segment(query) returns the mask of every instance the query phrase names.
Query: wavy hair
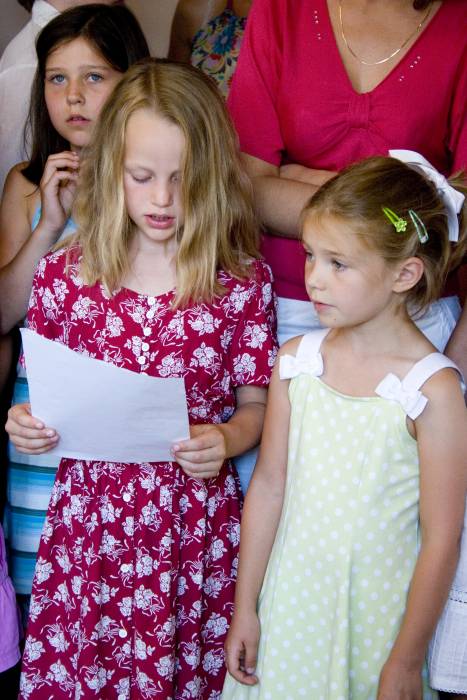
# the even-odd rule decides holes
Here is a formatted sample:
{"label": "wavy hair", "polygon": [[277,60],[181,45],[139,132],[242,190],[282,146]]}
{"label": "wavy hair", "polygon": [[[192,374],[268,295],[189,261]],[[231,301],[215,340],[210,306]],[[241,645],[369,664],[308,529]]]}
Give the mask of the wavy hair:
{"label": "wavy hair", "polygon": [[47,24],[38,35],[36,42],[36,49],[38,64],[32,88],[29,115],[25,130],[25,135],[31,130],[31,158],[21,173],[33,184],[39,185],[47,159],[52,154],[68,149],[69,144],[56,130],[51,122],[45,101],[44,88],[47,58],[55,49],[79,38],[86,40],[116,71],[123,73],[135,62],[149,55],[149,49],[140,25],[130,10],[124,6],[109,6],[95,3],[72,8],[61,13]]}
{"label": "wavy hair", "polygon": [[178,126],[184,135],[186,147],[183,159],[181,183],[184,212],[184,224],[178,232],[178,247],[176,257],[177,285],[174,306],[182,306],[194,301],[209,300],[224,291],[216,277],[220,268],[239,278],[249,275],[249,260],[258,256],[258,225],[254,214],[251,183],[241,164],[236,134],[221,96],[212,80],[191,66],[154,59],[149,59],[131,67],[118,85],[103,110],[84,164],[75,209],[75,217],[79,230],[74,240],[79,243],[82,255],[81,274],[88,285],[101,281],[111,293],[116,290],[129,266],[128,253],[134,225],[126,210],[123,185],[123,169],[126,126],[131,115],[142,109],[146,109]]}
{"label": "wavy hair", "polygon": [[[420,312],[430,303],[439,297],[449,272],[460,264],[467,251],[467,216],[465,203],[459,215],[459,241],[455,244],[450,244],[446,209],[436,187],[416,165],[408,165],[391,157],[372,157],[350,166],[322,186],[309,200],[302,213],[302,225],[311,218],[331,217],[348,223],[349,230],[370,248],[377,251],[390,264],[396,264],[410,257],[417,257],[424,262],[424,273],[416,285],[405,294],[405,302],[411,304],[414,312]],[[407,221],[406,231],[399,233],[382,212],[382,207],[387,207]],[[423,222],[428,234],[428,240],[422,244],[408,211],[413,210]],[[450,184],[463,193],[467,192],[465,178],[458,176],[449,180]]]}

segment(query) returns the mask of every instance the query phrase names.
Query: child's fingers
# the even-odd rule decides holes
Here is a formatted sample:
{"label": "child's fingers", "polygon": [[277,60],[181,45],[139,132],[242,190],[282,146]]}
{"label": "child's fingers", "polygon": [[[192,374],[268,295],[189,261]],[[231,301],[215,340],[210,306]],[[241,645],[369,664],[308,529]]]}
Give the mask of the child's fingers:
{"label": "child's fingers", "polygon": [[201,467],[194,467],[191,465],[184,466],[180,464],[181,467],[187,476],[199,479],[204,479],[213,478],[217,476],[219,472],[221,464],[217,462],[212,464]]}
{"label": "child's fingers", "polygon": [[222,452],[217,446],[197,451],[190,451],[174,450],[174,456],[181,466],[186,466],[191,465],[195,467],[198,465],[203,465],[205,466],[209,463],[217,461],[222,458]]}
{"label": "child's fingers", "polygon": [[31,415],[29,402],[22,404],[16,404],[9,409],[8,414],[8,419],[6,425],[7,431],[24,428],[44,429],[45,427],[44,423],[39,419]]}
{"label": "child's fingers", "polygon": [[49,450],[57,444],[59,437],[60,436],[56,435],[54,437],[48,438],[23,438],[16,436],[12,437],[11,440],[15,446],[16,449],[20,452],[28,454],[40,454]]}
{"label": "child's fingers", "polygon": [[258,682],[258,678],[254,675],[250,674],[246,672],[244,663],[245,649],[243,644],[239,644],[234,642],[226,643],[226,662],[229,673],[239,682],[248,685],[254,685]]}
{"label": "child's fingers", "polygon": [[220,442],[220,437],[217,430],[210,429],[189,439],[177,442],[173,447],[175,451],[186,452],[198,452],[205,449],[208,449],[216,445]]}
{"label": "child's fingers", "polygon": [[244,645],[244,655],[243,664],[244,670],[248,676],[255,678],[257,680],[256,676],[254,674],[256,670],[257,658],[257,643],[252,642],[249,640],[245,640]]}

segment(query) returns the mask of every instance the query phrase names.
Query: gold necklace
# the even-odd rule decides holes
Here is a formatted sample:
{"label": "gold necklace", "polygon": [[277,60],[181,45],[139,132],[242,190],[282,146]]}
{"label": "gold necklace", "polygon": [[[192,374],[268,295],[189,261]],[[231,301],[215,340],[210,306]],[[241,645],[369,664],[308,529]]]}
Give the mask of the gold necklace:
{"label": "gold necklace", "polygon": [[347,49],[353,57],[365,66],[374,66],[382,64],[390,60],[402,51],[416,34],[418,33],[428,18],[431,11],[432,3],[429,4],[427,12],[415,29],[403,43],[400,47],[395,50],[387,57],[375,62],[368,62],[360,58],[354,51],[349,44],[345,35],[344,31],[342,15],[342,0],[339,0],[339,21],[341,37]]}

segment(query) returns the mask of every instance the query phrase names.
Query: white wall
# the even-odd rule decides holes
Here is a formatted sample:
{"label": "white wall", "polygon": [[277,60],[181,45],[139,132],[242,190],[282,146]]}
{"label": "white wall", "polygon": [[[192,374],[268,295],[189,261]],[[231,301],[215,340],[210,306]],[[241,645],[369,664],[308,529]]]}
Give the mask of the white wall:
{"label": "white wall", "polygon": [[[152,54],[161,57],[167,55],[170,27],[177,0],[127,0],[127,5],[136,15],[142,26],[148,41]],[[18,4],[17,0],[0,0],[0,55],[9,41],[28,20],[29,14]]]}

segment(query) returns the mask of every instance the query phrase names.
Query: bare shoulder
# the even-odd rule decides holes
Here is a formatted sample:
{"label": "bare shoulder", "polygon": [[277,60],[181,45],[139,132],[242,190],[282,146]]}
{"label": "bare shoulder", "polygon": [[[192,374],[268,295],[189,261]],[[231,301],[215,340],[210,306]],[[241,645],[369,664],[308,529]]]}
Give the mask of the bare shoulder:
{"label": "bare shoulder", "polygon": [[289,339],[279,348],[278,357],[281,357],[285,355],[290,355],[295,356],[303,336],[296,336]]}
{"label": "bare shoulder", "polygon": [[39,198],[39,190],[38,186],[31,182],[24,176],[23,171],[27,164],[27,162],[20,162],[11,168],[5,181],[3,193],[3,199],[16,199],[18,202],[27,198],[34,199],[35,193]]}
{"label": "bare shoulder", "polygon": [[462,389],[462,379],[459,371],[450,367],[444,367],[433,374],[424,384],[422,388],[423,393],[432,405],[452,405],[457,402],[466,410]]}
{"label": "bare shoulder", "polygon": [[[418,418],[414,421],[417,439],[422,435],[431,442],[439,439],[445,442],[457,442],[460,436],[467,437],[467,410],[459,372],[452,368],[443,368],[433,374],[424,384],[421,389],[424,395],[428,400],[426,406]],[[453,434],[457,436],[454,441]]]}

